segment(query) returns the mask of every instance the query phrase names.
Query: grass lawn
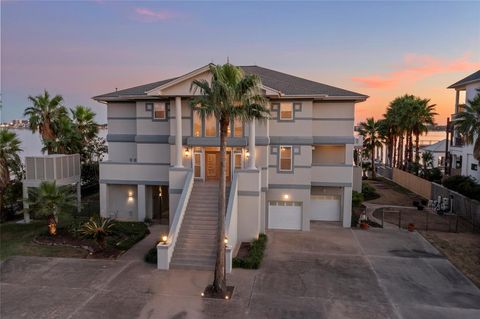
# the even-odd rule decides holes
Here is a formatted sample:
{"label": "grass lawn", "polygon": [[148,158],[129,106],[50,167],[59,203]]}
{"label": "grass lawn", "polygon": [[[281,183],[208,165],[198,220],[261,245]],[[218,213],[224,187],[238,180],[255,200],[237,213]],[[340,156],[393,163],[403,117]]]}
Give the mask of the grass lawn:
{"label": "grass lawn", "polygon": [[5,223],[0,225],[0,261],[14,255],[38,256],[57,257],[85,257],[88,253],[84,249],[61,246],[52,246],[40,245],[33,242],[33,239],[39,234],[47,231],[47,226],[45,221],[34,221],[29,224]]}
{"label": "grass lawn", "polygon": [[[47,232],[47,228],[46,221],[34,221],[29,224],[5,223],[0,225],[0,261],[14,255],[38,256],[55,257],[68,257],[85,258],[89,253],[84,249],[67,246],[57,246],[43,245],[33,242],[34,238],[40,234]],[[107,242],[109,246],[119,251],[126,251],[143,238],[149,233],[148,227],[144,223],[134,222],[115,222],[112,235],[107,238]],[[59,225],[64,226],[70,224],[65,220],[61,220]]]}

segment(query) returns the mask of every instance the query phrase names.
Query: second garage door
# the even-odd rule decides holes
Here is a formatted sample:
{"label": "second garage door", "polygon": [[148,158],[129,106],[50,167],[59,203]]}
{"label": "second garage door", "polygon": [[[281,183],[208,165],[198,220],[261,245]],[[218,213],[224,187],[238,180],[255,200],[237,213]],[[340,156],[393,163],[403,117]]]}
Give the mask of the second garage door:
{"label": "second garage door", "polygon": [[311,220],[328,221],[340,221],[340,196],[334,195],[311,195],[310,208],[310,212]]}
{"label": "second garage door", "polygon": [[283,202],[280,201],[276,202],[270,202],[268,212],[268,229],[282,229],[297,230],[301,230],[302,222],[302,208],[301,203],[293,202]]}

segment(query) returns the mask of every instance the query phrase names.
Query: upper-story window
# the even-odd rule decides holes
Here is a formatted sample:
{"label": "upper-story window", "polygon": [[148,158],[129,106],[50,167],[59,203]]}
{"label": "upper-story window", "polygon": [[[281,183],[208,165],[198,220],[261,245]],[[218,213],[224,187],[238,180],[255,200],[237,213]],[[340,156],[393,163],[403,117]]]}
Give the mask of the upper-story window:
{"label": "upper-story window", "polygon": [[193,126],[193,135],[196,137],[200,137],[202,134],[202,120],[200,114],[196,111],[194,111],[193,114],[194,125]]}
{"label": "upper-story window", "polygon": [[158,120],[162,120],[166,119],[166,104],[162,102],[156,102],[155,104],[154,102],[153,117],[153,118]]}
{"label": "upper-story window", "polygon": [[292,150],[292,146],[280,146],[280,165],[279,170],[282,171],[292,171],[293,167],[293,160],[292,156],[293,154]]}
{"label": "upper-story window", "polygon": [[205,118],[205,136],[208,137],[216,137],[216,119],[214,116],[210,116]]}
{"label": "upper-story window", "polygon": [[234,128],[234,137],[242,137],[243,135],[243,123],[239,120],[234,120],[233,126]]}
{"label": "upper-story window", "polygon": [[293,103],[289,102],[283,102],[281,103],[280,104],[280,110],[279,119],[282,120],[292,120],[293,118]]}

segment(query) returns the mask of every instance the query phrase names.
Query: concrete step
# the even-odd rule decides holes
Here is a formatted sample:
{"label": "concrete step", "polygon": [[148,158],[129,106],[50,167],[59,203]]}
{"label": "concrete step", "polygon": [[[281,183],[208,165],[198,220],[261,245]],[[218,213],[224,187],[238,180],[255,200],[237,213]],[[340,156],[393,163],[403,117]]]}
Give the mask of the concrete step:
{"label": "concrete step", "polygon": [[175,259],[175,262],[190,262],[207,264],[207,265],[215,262],[215,256],[214,255],[208,256],[197,255],[183,256],[174,255]]}
{"label": "concrete step", "polygon": [[215,258],[217,253],[213,252],[200,252],[197,250],[192,250],[194,249],[190,250],[182,250],[178,251],[176,249],[173,256],[178,260],[203,260],[210,261],[210,260]]}
{"label": "concrete step", "polygon": [[218,224],[216,220],[200,220],[190,219],[188,220],[184,220],[182,226],[195,227],[205,227],[207,229],[213,228],[217,229]]}
{"label": "concrete step", "polygon": [[217,225],[213,224],[214,225],[206,224],[196,224],[198,225],[192,224],[188,224],[186,225],[182,225],[182,230],[186,232],[189,232],[193,230],[204,231],[210,233],[211,231],[216,232],[217,228],[218,228]]}
{"label": "concrete step", "polygon": [[201,246],[197,248],[185,247],[176,247],[174,251],[174,254],[179,254],[192,253],[200,255],[216,255],[216,251],[215,247],[210,247],[206,248],[202,246]]}
{"label": "concrete step", "polygon": [[209,271],[214,270],[215,264],[216,263],[210,264],[206,264],[190,262],[184,262],[172,261],[170,264],[170,268],[173,269],[183,269],[202,270],[207,270]]}
{"label": "concrete step", "polygon": [[195,237],[186,237],[181,240],[177,241],[175,249],[178,247],[179,248],[183,248],[188,249],[192,248],[199,249],[214,249],[216,246],[216,239],[209,238]]}

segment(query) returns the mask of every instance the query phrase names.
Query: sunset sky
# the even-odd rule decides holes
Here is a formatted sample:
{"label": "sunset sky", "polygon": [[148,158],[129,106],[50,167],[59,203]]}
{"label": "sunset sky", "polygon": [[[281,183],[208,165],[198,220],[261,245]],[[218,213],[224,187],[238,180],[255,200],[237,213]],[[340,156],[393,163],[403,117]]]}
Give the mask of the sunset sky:
{"label": "sunset sky", "polygon": [[437,122],[442,125],[453,111],[454,92],[445,87],[480,68],[480,2],[207,2],[71,1],[55,2],[35,1],[27,2],[1,1],[1,89],[3,106],[2,121],[21,118],[29,95],[36,95],[46,89],[53,94],[63,94],[67,106],[80,104],[93,107],[102,123],[106,121],[106,108],[90,99],[94,95],[181,75],[210,62],[224,63],[228,55],[231,63],[239,65],[257,65],[370,95],[368,101],[357,105],[356,121],[362,121],[368,116],[380,117],[389,101],[401,94],[408,93],[430,98],[437,106]]}

